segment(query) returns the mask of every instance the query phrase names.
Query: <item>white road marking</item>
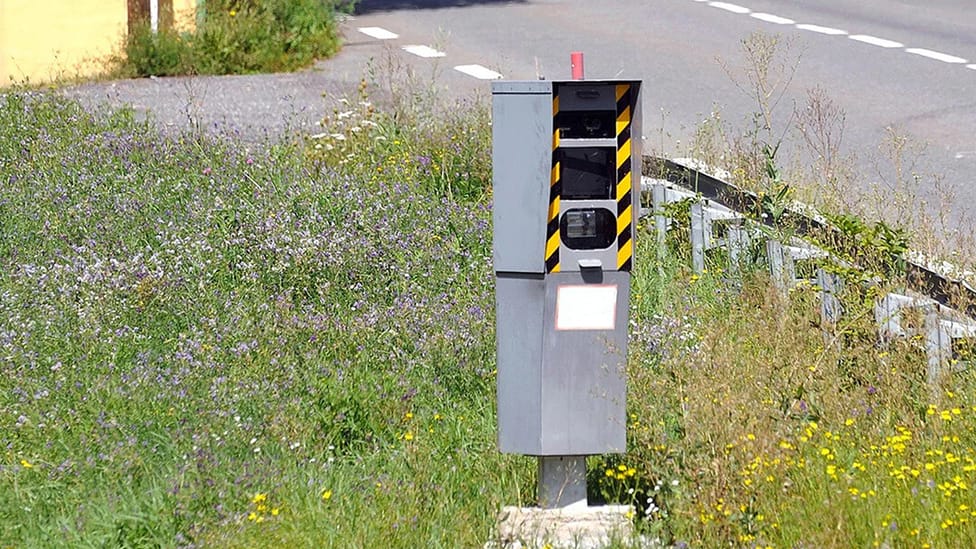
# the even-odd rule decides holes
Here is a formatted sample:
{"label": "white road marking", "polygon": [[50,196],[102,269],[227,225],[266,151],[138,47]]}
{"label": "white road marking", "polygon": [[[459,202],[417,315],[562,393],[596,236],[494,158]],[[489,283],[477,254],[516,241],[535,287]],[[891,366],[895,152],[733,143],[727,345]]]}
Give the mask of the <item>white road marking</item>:
{"label": "white road marking", "polygon": [[399,35],[383,28],[379,27],[361,27],[356,30],[362,33],[373,38],[383,40],[395,39],[399,37]]}
{"label": "white road marking", "polygon": [[857,41],[872,45],[878,46],[884,48],[903,48],[904,44],[894,41],[867,35],[862,35],[851,35],[847,38]]}
{"label": "white road marking", "polygon": [[445,57],[447,54],[425,45],[408,45],[402,47],[403,50],[420,57],[429,58],[434,58]]}
{"label": "white road marking", "polygon": [[940,61],[947,63],[959,64],[968,62],[966,59],[939,52],[920,48],[908,48],[904,50],[909,53]]}
{"label": "white road marking", "polygon": [[767,13],[759,12],[750,14],[751,17],[767,22],[775,24],[786,25],[791,25],[796,24],[794,20]]}
{"label": "white road marking", "polygon": [[497,79],[501,79],[503,75],[499,73],[478,64],[472,64],[468,65],[459,65],[454,67],[455,70],[469,75],[475,78],[486,80]]}
{"label": "white road marking", "polygon": [[746,14],[752,11],[748,8],[747,8],[734,4],[723,2],[713,1],[708,3],[709,6],[728,11],[733,13],[742,14]]}
{"label": "white road marking", "polygon": [[[847,35],[852,40],[888,49],[899,48],[905,48],[902,43],[895,41],[864,34],[851,35],[845,30],[817,25],[805,24],[794,24],[797,29],[833,36]],[[726,2],[703,0],[692,0],[699,3],[706,3],[710,6],[737,14],[748,14],[753,18],[769,23],[781,25],[791,25],[796,22],[791,19],[764,12],[753,12],[750,8]],[[964,64],[969,63],[967,59],[936,51],[920,48],[906,48],[902,51],[908,53],[951,64]],[[976,63],[965,65],[969,69],[976,70]]]}
{"label": "white road marking", "polygon": [[797,24],[795,28],[808,31],[822,34],[835,36],[838,35],[844,35],[849,34],[845,31],[840,29],[809,24]]}

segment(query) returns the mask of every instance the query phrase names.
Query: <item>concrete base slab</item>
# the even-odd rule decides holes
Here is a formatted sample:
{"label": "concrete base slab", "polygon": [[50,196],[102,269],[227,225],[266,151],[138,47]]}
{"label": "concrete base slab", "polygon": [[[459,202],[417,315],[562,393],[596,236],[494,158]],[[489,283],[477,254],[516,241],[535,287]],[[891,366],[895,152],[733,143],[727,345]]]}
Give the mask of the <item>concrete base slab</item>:
{"label": "concrete base slab", "polygon": [[503,507],[498,520],[498,541],[485,546],[497,549],[521,549],[549,547],[553,549],[596,549],[605,547],[613,543],[620,543],[627,546],[633,538],[633,507],[624,505],[588,506],[583,503],[560,508],[546,509],[534,507],[529,508],[509,506]]}

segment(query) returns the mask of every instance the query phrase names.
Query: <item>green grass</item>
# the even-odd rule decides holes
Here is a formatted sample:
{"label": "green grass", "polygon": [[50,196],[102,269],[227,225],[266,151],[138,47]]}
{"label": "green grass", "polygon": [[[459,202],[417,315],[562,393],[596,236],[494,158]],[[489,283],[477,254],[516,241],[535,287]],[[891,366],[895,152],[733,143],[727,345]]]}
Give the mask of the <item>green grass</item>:
{"label": "green grass", "polygon": [[[0,224],[0,366],[0,433],[0,546],[170,546],[193,543],[239,546],[263,539],[308,546],[363,544],[411,547],[420,539],[444,548],[488,539],[497,509],[523,486],[531,463],[494,453],[492,294],[487,227],[489,211],[482,203],[450,201],[408,180],[370,181],[307,162],[296,145],[278,144],[250,156],[228,141],[191,138],[167,141],[126,112],[89,116],[78,105],[54,96],[15,93],[1,100]],[[258,492],[267,496],[267,510],[251,503]]]}
{"label": "green grass", "polygon": [[[449,123],[405,123],[362,102],[331,115],[323,134],[301,142],[268,143],[253,153],[222,137],[165,138],[127,111],[91,113],[56,95],[14,91],[0,98],[0,523],[0,547],[172,547],[177,546],[478,547],[491,537],[501,506],[532,504],[535,480],[532,458],[500,455],[495,448],[493,283],[490,256],[489,128],[484,108],[459,109]],[[785,299],[772,290],[761,265],[747,268],[740,281],[730,284],[717,257],[703,276],[691,275],[684,247],[672,241],[667,257],[657,260],[651,231],[641,228],[631,303],[628,454],[589,458],[592,499],[636,504],[638,530],[678,546],[793,547],[964,547],[976,544],[970,492],[976,477],[976,388],[971,371],[944,376],[937,388],[925,385],[924,358],[914,341],[877,347],[868,290],[850,291],[837,337],[823,338],[813,288],[800,286]]]}

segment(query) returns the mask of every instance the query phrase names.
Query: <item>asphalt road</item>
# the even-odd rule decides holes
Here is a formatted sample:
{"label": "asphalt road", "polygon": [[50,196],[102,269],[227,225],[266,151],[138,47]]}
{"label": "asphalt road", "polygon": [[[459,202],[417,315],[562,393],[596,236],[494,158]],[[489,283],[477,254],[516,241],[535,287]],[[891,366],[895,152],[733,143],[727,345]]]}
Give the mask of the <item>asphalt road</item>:
{"label": "asphalt road", "polygon": [[796,71],[774,114],[777,133],[789,124],[793,108],[803,109],[809,89],[820,86],[846,115],[842,152],[854,154],[858,189],[865,190],[878,183],[883,193],[894,178],[890,154],[882,149],[890,130],[911,138],[914,148],[924,148],[924,156],[916,165],[906,161],[906,172],[916,171],[918,194],[932,205],[939,201],[940,187],[954,187],[953,223],[962,228],[959,215],[976,202],[976,15],[965,0],[838,0],[829,3],[798,0],[743,0],[736,4],[701,0],[361,0],[353,17],[343,23],[345,45],[338,55],[297,74],[145,79],[81,85],[65,92],[89,103],[130,104],[139,112],[151,112],[163,127],[181,129],[192,125],[240,132],[246,140],[291,130],[308,133],[322,131],[317,124],[341,96],[355,98],[358,81],[365,77],[384,89],[401,93],[434,90],[447,102],[458,99],[489,100],[489,78],[500,75],[507,79],[570,78],[569,52],[584,51],[586,78],[630,78],[643,80],[645,152],[674,156],[688,156],[695,129],[715,111],[737,132],[749,127],[757,102],[735,84],[728,72],[740,74],[745,61],[740,42],[756,31],[777,35],[790,44],[785,60]]}
{"label": "asphalt road", "polygon": [[[838,0],[830,3],[795,0],[743,0],[734,4],[701,0],[614,0],[448,1],[363,0],[345,28],[350,47],[379,58],[393,55],[421,75],[435,72],[445,95],[488,95],[489,84],[453,68],[476,64],[510,79],[570,78],[569,52],[584,51],[586,78],[634,78],[643,80],[645,151],[681,156],[687,154],[696,127],[713,112],[737,129],[748,128],[758,103],[736,85],[728,73],[740,74],[745,61],[740,42],[755,31],[780,35],[789,48],[785,59],[797,69],[775,113],[778,130],[788,125],[793,108],[805,108],[808,90],[820,86],[846,115],[842,146],[845,153],[853,153],[862,190],[877,183],[882,191],[895,180],[890,154],[884,145],[890,132],[909,138],[913,149],[924,149],[924,155],[913,165],[914,154],[906,154],[906,167],[917,172],[918,193],[934,205],[947,184],[955,189],[954,219],[976,201],[976,14],[967,0]],[[401,50],[407,45],[426,45],[444,56],[425,58]],[[376,26],[398,37],[380,40],[357,30]]]}

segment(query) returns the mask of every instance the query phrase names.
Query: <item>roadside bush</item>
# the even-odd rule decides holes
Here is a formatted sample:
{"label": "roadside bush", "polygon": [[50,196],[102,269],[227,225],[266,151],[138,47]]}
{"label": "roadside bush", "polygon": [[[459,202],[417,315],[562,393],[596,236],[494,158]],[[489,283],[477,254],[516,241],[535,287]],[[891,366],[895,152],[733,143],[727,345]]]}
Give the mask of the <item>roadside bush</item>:
{"label": "roadside bush", "polygon": [[291,71],[307,66],[316,59],[330,56],[338,50],[340,40],[337,30],[336,14],[352,4],[328,0],[219,0],[208,3],[202,23],[194,31],[182,32],[165,28],[154,34],[146,23],[132,30],[124,45],[124,55],[116,60],[116,72],[123,76],[226,74]]}

